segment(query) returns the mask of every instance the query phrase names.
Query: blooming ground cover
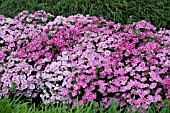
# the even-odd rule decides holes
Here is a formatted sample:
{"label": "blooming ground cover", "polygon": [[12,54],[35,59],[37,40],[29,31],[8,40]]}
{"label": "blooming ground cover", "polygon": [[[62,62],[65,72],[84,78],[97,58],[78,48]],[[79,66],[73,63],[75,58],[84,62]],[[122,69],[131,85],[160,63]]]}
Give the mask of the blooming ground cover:
{"label": "blooming ground cover", "polygon": [[78,99],[78,104],[82,105],[92,101],[97,102],[107,108],[111,105],[112,101],[118,102],[120,107],[124,107],[128,105],[132,105],[132,110],[140,109],[144,110],[148,108],[151,104],[155,102],[159,109],[165,104],[161,101],[166,99],[170,100],[170,80],[169,76],[170,72],[170,30],[162,29],[159,30],[148,22],[143,20],[139,22],[133,22],[127,25],[123,25],[120,23],[115,23],[112,21],[106,21],[103,17],[98,18],[95,16],[83,15],[79,14],[67,17],[59,16],[56,17],[43,11],[38,11],[32,14],[27,11],[24,11],[13,18],[7,18],[0,14],[0,98],[11,95],[11,88],[13,94],[20,95],[24,93],[24,96],[28,98],[33,98],[40,97],[44,104],[64,102],[66,105],[71,104],[75,106]]}

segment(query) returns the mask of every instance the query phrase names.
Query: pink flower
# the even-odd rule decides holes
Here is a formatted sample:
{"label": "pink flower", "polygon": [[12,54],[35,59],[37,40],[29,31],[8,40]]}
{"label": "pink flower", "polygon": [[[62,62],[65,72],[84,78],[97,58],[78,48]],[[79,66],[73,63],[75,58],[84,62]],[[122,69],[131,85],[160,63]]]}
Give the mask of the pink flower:
{"label": "pink flower", "polygon": [[163,84],[168,84],[169,86],[170,82],[170,78],[167,78],[163,80]]}
{"label": "pink flower", "polygon": [[122,68],[121,67],[118,71],[118,72],[120,75],[124,75],[125,74],[125,70]]}
{"label": "pink flower", "polygon": [[131,89],[131,87],[127,85],[128,86],[121,87],[119,91],[124,92],[125,92]]}
{"label": "pink flower", "polygon": [[32,90],[35,89],[35,85],[34,84],[30,84],[29,88]]}
{"label": "pink flower", "polygon": [[26,79],[31,82],[32,81],[34,80],[33,76],[30,76]]}
{"label": "pink flower", "polygon": [[161,69],[159,73],[161,74],[165,74],[168,70],[168,68],[163,68],[162,71]]}
{"label": "pink flower", "polygon": [[145,66],[145,62],[141,62],[137,68],[136,67],[137,71],[145,71],[149,69],[149,68]]}
{"label": "pink flower", "polygon": [[106,30],[105,33],[108,34],[112,34],[112,30]]}
{"label": "pink flower", "polygon": [[139,39],[137,38],[133,38],[134,43],[140,42],[139,41]]}
{"label": "pink flower", "polygon": [[158,88],[155,93],[156,95],[160,93],[162,90],[162,88]]}
{"label": "pink flower", "polygon": [[151,83],[150,85],[150,89],[154,89],[156,87],[157,83]]}
{"label": "pink flower", "polygon": [[75,84],[73,85],[74,89],[75,90],[79,90],[81,88],[77,85]]}
{"label": "pink flower", "polygon": [[121,25],[120,23],[116,24],[115,23],[114,27],[116,30],[116,31],[120,29]]}
{"label": "pink flower", "polygon": [[142,108],[145,109],[147,109],[149,106],[146,104],[142,104]]}
{"label": "pink flower", "polygon": [[5,56],[4,52],[0,51],[0,58],[3,58]]}
{"label": "pink flower", "polygon": [[49,59],[53,56],[53,54],[49,52],[48,51],[45,55],[46,58]]}
{"label": "pink flower", "polygon": [[74,41],[75,40],[78,40],[80,38],[77,36],[73,36]]}
{"label": "pink flower", "polygon": [[128,57],[131,53],[128,49],[125,53],[125,56]]}
{"label": "pink flower", "polygon": [[10,62],[8,65],[8,67],[12,67],[14,64],[14,62]]}
{"label": "pink flower", "polygon": [[61,92],[62,92],[63,95],[68,95],[69,92],[68,89],[62,88]]}
{"label": "pink flower", "polygon": [[88,101],[91,101],[96,99],[96,94],[92,94],[87,97]]}
{"label": "pink flower", "polygon": [[110,56],[111,52],[108,50],[107,50],[104,52],[105,56]]}
{"label": "pink flower", "polygon": [[42,17],[42,21],[45,22],[47,21],[47,18],[46,17]]}
{"label": "pink flower", "polygon": [[154,96],[151,95],[147,95],[149,96],[147,97],[150,102],[154,102]]}
{"label": "pink flower", "polygon": [[20,58],[23,58],[27,56],[27,52],[26,54],[25,50],[21,50],[21,52],[20,50],[18,54]]}
{"label": "pink flower", "polygon": [[82,106],[85,101],[83,99],[79,101],[79,106]]}
{"label": "pink flower", "polygon": [[156,66],[152,66],[151,65],[150,70],[156,70]]}
{"label": "pink flower", "polygon": [[71,32],[72,34],[77,35],[78,35],[78,30],[76,29],[72,29]]}
{"label": "pink flower", "polygon": [[149,84],[138,83],[138,87],[142,89],[142,88],[146,88],[149,87]]}
{"label": "pink flower", "polygon": [[120,102],[120,107],[122,107],[127,104],[123,101]]}
{"label": "pink flower", "polygon": [[142,77],[140,80],[143,82],[147,80],[147,78],[146,77]]}
{"label": "pink flower", "polygon": [[57,42],[57,46],[61,47],[62,46],[64,45],[64,41],[62,40],[61,40]]}
{"label": "pink flower", "polygon": [[157,105],[159,109],[164,105],[164,102],[160,102],[162,103],[158,103]]}
{"label": "pink flower", "polygon": [[49,32],[51,30],[49,28],[45,28],[44,31],[45,32]]}
{"label": "pink flower", "polygon": [[150,77],[155,78],[156,78],[156,73],[152,71],[150,73],[149,71]]}
{"label": "pink flower", "polygon": [[134,63],[138,63],[142,61],[141,60],[140,58],[134,58],[133,61]]}
{"label": "pink flower", "polygon": [[156,59],[152,59],[151,62],[153,64],[158,64],[158,61]]}
{"label": "pink flower", "polygon": [[139,53],[135,48],[132,52],[132,54],[137,55],[139,55]]}
{"label": "pink flower", "polygon": [[113,93],[117,92],[117,88],[111,85],[109,89],[108,88],[108,93],[111,93],[109,92]]}
{"label": "pink flower", "polygon": [[23,90],[27,88],[28,86],[28,85],[24,83],[22,84],[21,85],[21,90]]}
{"label": "pink flower", "polygon": [[72,90],[72,95],[74,98],[77,94],[77,91],[75,90],[73,92]]}
{"label": "pink flower", "polygon": [[157,101],[163,100],[161,99],[163,98],[159,95],[155,95],[155,96],[154,100]]}
{"label": "pink flower", "polygon": [[139,65],[139,67],[144,68],[145,66],[145,62],[141,62]]}

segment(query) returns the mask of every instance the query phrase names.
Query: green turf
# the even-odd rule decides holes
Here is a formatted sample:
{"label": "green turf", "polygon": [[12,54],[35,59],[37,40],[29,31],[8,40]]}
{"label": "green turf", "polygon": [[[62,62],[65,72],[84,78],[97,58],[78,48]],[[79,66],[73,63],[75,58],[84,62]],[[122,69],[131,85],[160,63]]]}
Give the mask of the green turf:
{"label": "green turf", "polygon": [[54,15],[60,15],[68,17],[70,15],[78,14],[91,15],[95,15],[99,17],[102,16],[106,19],[108,20],[112,20],[116,23],[128,24],[127,23],[127,18],[132,15],[133,17],[133,21],[135,21],[146,20],[150,22],[158,28],[165,28],[169,29],[170,27],[170,0],[0,0],[1,1],[0,6],[0,14],[2,14],[6,16],[7,17],[13,17],[23,10],[27,10],[31,12],[34,12],[38,10],[44,10],[53,14]]}

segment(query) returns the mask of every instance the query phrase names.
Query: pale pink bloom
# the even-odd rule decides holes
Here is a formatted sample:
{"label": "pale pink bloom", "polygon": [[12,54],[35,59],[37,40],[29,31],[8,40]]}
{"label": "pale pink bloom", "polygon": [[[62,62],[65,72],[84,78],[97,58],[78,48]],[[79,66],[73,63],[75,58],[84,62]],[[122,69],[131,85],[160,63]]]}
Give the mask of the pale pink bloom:
{"label": "pale pink bloom", "polygon": [[28,86],[28,85],[24,83],[22,84],[21,85],[21,90],[23,90],[27,88]]}
{"label": "pale pink bloom", "polygon": [[132,67],[128,67],[125,69],[126,73],[127,73],[131,71],[132,71]]}
{"label": "pale pink bloom", "polygon": [[156,87],[157,83],[151,83],[150,85],[150,89],[154,89]]}
{"label": "pale pink bloom", "polygon": [[85,101],[84,100],[80,100],[79,102],[79,106],[82,106]]}
{"label": "pale pink bloom", "polygon": [[145,109],[149,108],[148,107],[148,105],[146,104],[142,104],[142,108]]}
{"label": "pale pink bloom", "polygon": [[156,78],[157,74],[155,72],[151,71],[152,72],[149,72],[151,78]]}
{"label": "pale pink bloom", "polygon": [[26,79],[31,82],[32,81],[34,80],[34,77],[32,76],[30,76]]}
{"label": "pale pink bloom", "polygon": [[146,77],[142,77],[140,80],[143,82],[147,80]]}
{"label": "pale pink bloom", "polygon": [[162,90],[162,88],[158,88],[155,93],[156,95],[160,93]]}
{"label": "pale pink bloom", "polygon": [[30,84],[29,88],[32,90],[35,89],[35,85],[34,84]]}
{"label": "pale pink bloom", "polygon": [[160,95],[155,95],[154,98],[155,96],[154,100],[156,101],[158,101],[162,100],[162,97]]}
{"label": "pale pink bloom", "polygon": [[104,52],[105,56],[110,56],[111,52],[108,50],[107,50]]}
{"label": "pale pink bloom", "polygon": [[156,66],[152,66],[151,65],[150,70],[156,70]]}
{"label": "pale pink bloom", "polygon": [[73,84],[74,90],[79,90],[80,87],[78,85],[74,84],[74,86]]}
{"label": "pale pink bloom", "polygon": [[90,101],[97,99],[96,98],[96,94],[91,94],[87,97],[88,101]]}

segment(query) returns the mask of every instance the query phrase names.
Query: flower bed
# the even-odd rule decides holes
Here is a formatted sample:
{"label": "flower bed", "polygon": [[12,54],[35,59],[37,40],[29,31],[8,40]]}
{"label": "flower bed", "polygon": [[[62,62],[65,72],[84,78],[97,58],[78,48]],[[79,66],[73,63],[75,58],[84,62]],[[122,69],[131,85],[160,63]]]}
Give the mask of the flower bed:
{"label": "flower bed", "polygon": [[67,104],[70,103],[75,105],[78,98],[78,104],[81,105],[94,100],[100,104],[104,105],[105,108],[109,107],[112,101],[119,103],[119,106],[123,107],[127,105],[132,105],[134,110],[139,108],[146,109],[154,102],[156,102],[158,107],[162,107],[164,103],[160,100],[170,99],[169,91],[170,81],[169,77],[170,69],[170,30],[162,29],[158,30],[147,21],[136,22],[126,25],[116,24],[111,21],[105,21],[102,17],[98,18],[94,16],[85,15],[78,14],[67,18],[60,16],[54,17],[54,16],[43,11],[38,11],[31,15],[28,11],[23,11],[13,19],[4,17],[2,14],[0,17],[0,93],[0,98],[6,95],[9,96],[11,89],[15,84],[15,89],[11,92],[18,95],[25,93],[24,97],[33,98],[40,96],[44,104],[55,103],[63,101]]}

